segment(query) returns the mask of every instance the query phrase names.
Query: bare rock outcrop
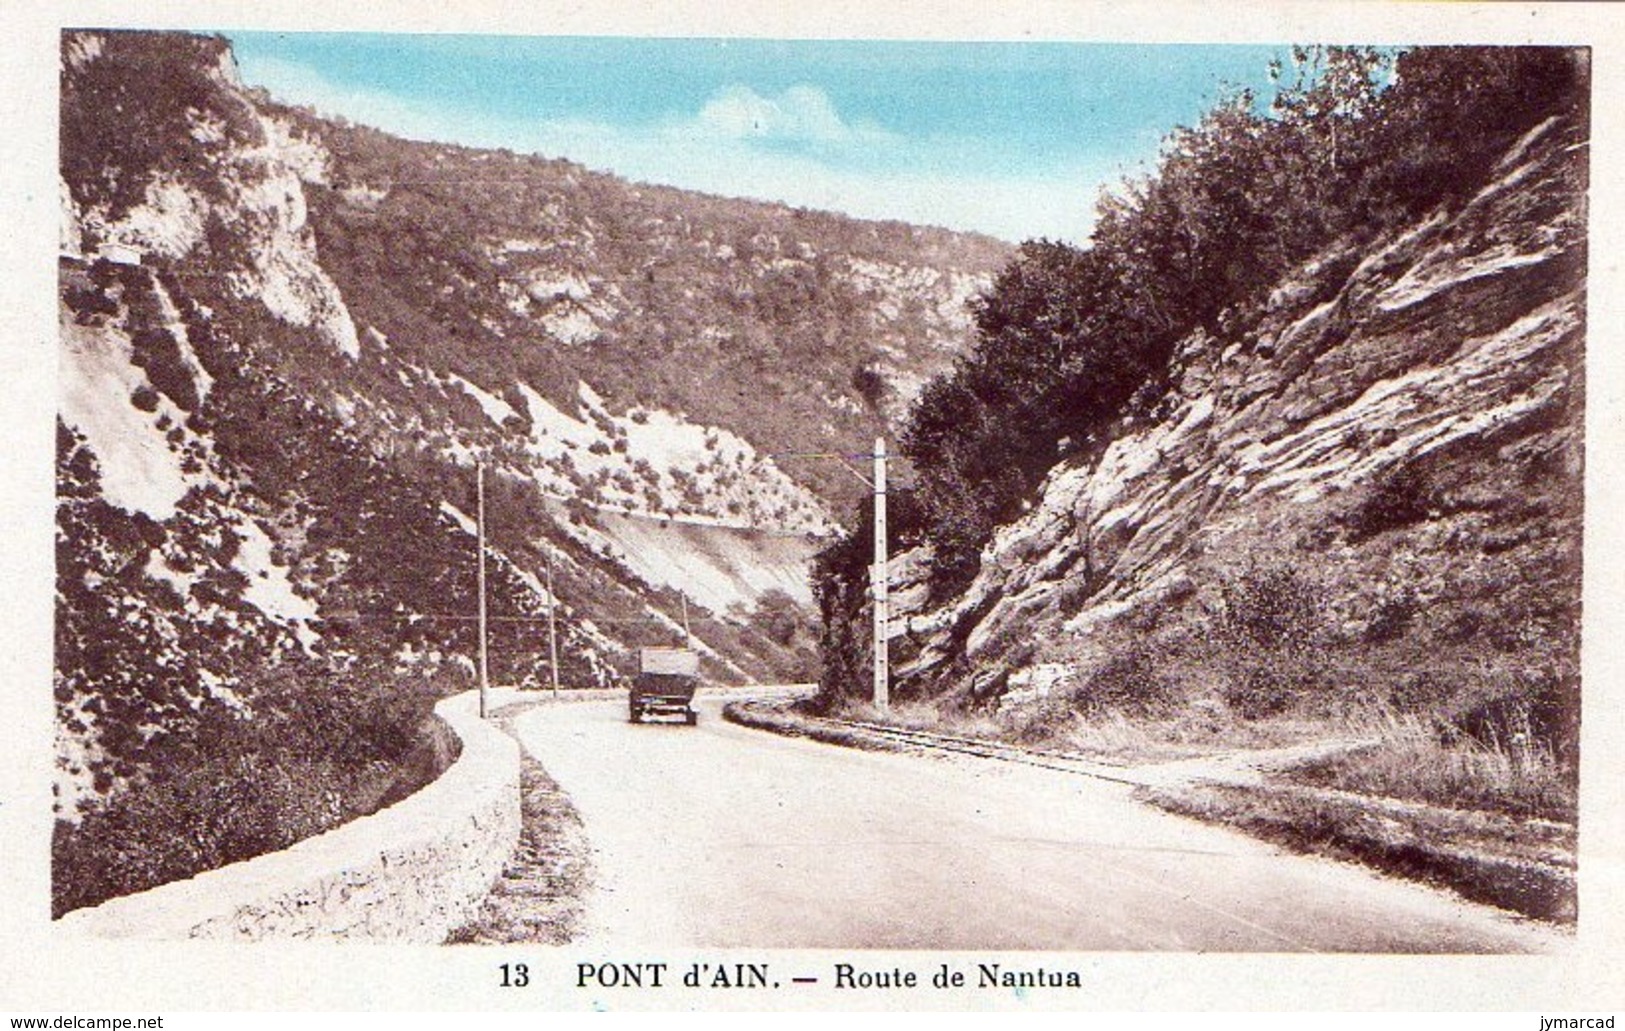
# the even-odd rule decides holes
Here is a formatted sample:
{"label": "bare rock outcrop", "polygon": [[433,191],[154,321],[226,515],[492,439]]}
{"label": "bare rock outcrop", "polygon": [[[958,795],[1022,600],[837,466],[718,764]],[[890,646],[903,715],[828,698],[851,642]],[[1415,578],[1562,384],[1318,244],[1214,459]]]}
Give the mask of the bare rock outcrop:
{"label": "bare rock outcrop", "polygon": [[978,696],[1006,691],[1010,680],[1056,682],[1056,669],[1082,671],[1105,660],[1099,631],[1114,625],[1147,628],[1172,609],[1199,616],[1223,606],[1219,586],[1244,565],[1287,565],[1316,588],[1335,631],[1350,639],[1385,637],[1397,617],[1418,641],[1457,642],[1476,637],[1509,661],[1546,662],[1575,652],[1578,619],[1585,296],[1584,142],[1554,119],[1535,128],[1506,155],[1487,185],[1468,201],[1365,247],[1333,246],[1279,287],[1252,317],[1233,315],[1223,338],[1196,333],[1180,346],[1172,388],[1152,414],[1129,423],[1103,453],[1070,459],[1052,471],[1031,511],[996,534],[969,589],[943,606],[901,611],[908,634],[897,669],[903,682],[947,679]]}

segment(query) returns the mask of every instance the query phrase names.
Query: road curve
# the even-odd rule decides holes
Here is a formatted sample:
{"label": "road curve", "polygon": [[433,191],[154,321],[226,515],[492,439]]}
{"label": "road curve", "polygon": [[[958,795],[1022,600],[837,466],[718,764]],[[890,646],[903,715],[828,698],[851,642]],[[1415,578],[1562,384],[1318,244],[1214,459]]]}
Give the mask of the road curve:
{"label": "road curve", "polygon": [[1235,832],[1171,815],[1133,801],[1126,786],[1041,769],[977,760],[863,752],[744,728],[721,721],[719,701],[702,701],[700,726],[628,724],[624,700],[543,705],[516,719],[520,740],[574,799],[592,844],[598,884],[588,902],[587,939],[594,942],[681,947],[1471,953],[1560,951],[1572,938],[1430,889],[1321,859],[1289,854]]}

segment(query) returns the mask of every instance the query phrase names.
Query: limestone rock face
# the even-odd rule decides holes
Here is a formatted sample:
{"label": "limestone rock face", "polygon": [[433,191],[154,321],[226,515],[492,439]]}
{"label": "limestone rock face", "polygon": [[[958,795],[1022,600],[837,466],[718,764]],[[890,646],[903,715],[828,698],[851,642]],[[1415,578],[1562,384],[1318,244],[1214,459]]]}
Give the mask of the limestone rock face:
{"label": "limestone rock face", "polygon": [[[1029,513],[996,534],[969,589],[944,605],[899,613],[912,632],[897,668],[901,678],[959,680],[976,694],[1035,679],[1027,670],[1054,659],[1085,669],[1106,659],[1093,644],[1111,625],[1151,626],[1167,612],[1184,612],[1193,626],[1216,607],[1225,577],[1248,565],[1286,566],[1315,586],[1334,628],[1349,640],[1383,638],[1393,629],[1375,625],[1404,598],[1404,635],[1443,647],[1476,640],[1495,663],[1576,661],[1582,505],[1585,282],[1585,146],[1556,120],[1540,125],[1507,154],[1486,186],[1467,202],[1363,247],[1334,246],[1281,284],[1255,316],[1229,320],[1234,329],[1222,339],[1196,334],[1179,349],[1174,387],[1151,418],[1128,424],[1102,454],[1057,465]],[[973,686],[962,682],[965,669],[981,670]]]}

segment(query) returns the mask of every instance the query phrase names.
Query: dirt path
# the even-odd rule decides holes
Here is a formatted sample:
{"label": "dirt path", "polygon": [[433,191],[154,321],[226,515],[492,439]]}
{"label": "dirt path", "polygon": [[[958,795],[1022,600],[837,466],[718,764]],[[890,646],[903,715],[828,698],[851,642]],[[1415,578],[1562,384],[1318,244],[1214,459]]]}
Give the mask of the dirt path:
{"label": "dirt path", "polygon": [[627,724],[623,702],[610,700],[543,707],[516,720],[521,740],[574,800],[592,844],[598,886],[588,900],[585,928],[588,941],[702,947],[865,947],[872,948],[1458,952],[1552,951],[1571,939],[1425,888],[1386,879],[1349,866],[1287,854],[1237,833],[1163,813],[1132,801],[1128,786],[1018,765],[858,751],[767,734],[722,722],[717,701],[703,702],[700,726]]}

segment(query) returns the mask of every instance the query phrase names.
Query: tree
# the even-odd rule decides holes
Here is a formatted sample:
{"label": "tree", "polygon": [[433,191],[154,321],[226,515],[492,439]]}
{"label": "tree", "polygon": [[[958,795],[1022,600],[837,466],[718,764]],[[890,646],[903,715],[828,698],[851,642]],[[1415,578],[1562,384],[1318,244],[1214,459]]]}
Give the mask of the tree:
{"label": "tree", "polygon": [[777,589],[768,589],[757,600],[757,606],[750,618],[751,626],[775,643],[785,647],[790,646],[803,625],[804,611],[787,593]]}

